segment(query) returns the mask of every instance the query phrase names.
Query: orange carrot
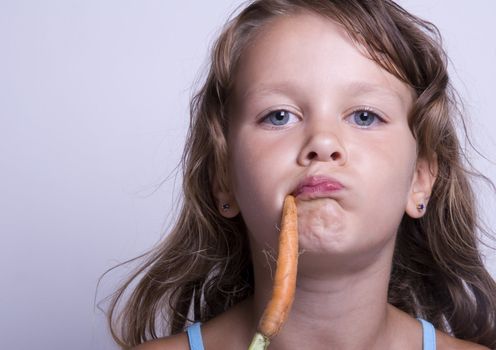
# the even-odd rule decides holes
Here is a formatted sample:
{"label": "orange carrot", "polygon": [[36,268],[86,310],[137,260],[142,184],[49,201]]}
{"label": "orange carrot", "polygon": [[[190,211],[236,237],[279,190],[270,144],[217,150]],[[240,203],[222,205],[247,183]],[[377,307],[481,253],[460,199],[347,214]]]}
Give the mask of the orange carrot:
{"label": "orange carrot", "polygon": [[248,350],[253,350],[266,349],[270,343],[270,339],[279,333],[280,330],[287,318],[293,302],[295,293],[298,257],[298,242],[297,211],[294,197],[289,195],[285,198],[281,223],[281,230],[279,236],[279,248],[273,289],[271,298],[264,312],[260,321],[255,335]]}

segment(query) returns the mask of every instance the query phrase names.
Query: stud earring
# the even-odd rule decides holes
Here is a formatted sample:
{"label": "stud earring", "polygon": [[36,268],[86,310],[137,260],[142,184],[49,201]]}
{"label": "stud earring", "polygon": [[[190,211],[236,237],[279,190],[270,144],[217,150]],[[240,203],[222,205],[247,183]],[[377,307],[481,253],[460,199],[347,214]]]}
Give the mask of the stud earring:
{"label": "stud earring", "polygon": [[419,204],[418,204],[416,208],[420,211],[423,211],[425,207],[423,203]]}
{"label": "stud earring", "polygon": [[230,209],[230,205],[228,203],[224,203],[222,206],[223,211],[228,211]]}

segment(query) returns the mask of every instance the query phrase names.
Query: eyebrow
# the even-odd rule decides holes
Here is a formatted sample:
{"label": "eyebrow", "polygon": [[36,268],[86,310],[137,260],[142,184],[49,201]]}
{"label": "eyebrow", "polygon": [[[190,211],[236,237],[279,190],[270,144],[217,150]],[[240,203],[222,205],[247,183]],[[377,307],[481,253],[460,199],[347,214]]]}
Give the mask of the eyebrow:
{"label": "eyebrow", "polygon": [[347,84],[346,88],[350,94],[355,95],[364,95],[372,93],[377,93],[383,95],[388,96],[399,99],[402,103],[407,104],[407,102],[401,94],[397,91],[392,89],[386,88],[378,84],[375,84],[362,81],[353,81]]}
{"label": "eyebrow", "polygon": [[293,83],[289,81],[283,81],[278,83],[272,84],[262,84],[258,88],[248,89],[243,95],[243,99],[252,95],[267,95],[281,93],[288,93],[286,92],[295,93],[301,90]]}
{"label": "eyebrow", "polygon": [[[398,91],[384,87],[378,84],[371,83],[364,81],[352,81],[345,84],[343,88],[346,92],[348,94],[352,96],[357,96],[371,94],[377,94],[398,99],[406,106],[408,101],[405,100],[405,99]],[[247,98],[251,95],[261,95],[284,94],[288,93],[295,94],[299,92],[300,88],[290,81],[283,81],[272,84],[262,84],[257,88],[247,90],[243,95],[243,98]]]}

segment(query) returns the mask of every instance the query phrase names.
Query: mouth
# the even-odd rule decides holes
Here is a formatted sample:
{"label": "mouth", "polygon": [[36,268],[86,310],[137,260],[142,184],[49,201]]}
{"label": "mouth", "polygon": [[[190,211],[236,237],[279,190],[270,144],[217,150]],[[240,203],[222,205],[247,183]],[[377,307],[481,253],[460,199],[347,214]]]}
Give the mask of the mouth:
{"label": "mouth", "polygon": [[308,200],[313,199],[330,197],[334,195],[338,192],[344,189],[344,186],[338,181],[330,177],[324,176],[310,176],[302,180],[298,185],[292,194],[298,199],[303,200]]}

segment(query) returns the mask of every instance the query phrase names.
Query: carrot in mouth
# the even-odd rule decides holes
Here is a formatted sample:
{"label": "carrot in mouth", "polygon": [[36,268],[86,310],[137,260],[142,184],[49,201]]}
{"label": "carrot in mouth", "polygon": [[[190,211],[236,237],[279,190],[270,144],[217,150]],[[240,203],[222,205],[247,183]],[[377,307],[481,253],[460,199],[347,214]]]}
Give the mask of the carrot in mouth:
{"label": "carrot in mouth", "polygon": [[273,288],[272,295],[265,309],[260,321],[256,332],[248,350],[258,350],[267,349],[271,339],[279,333],[288,316],[294,299],[296,283],[298,256],[298,242],[297,211],[295,199],[291,194],[285,198],[281,223],[281,230],[279,236],[279,248]]}

